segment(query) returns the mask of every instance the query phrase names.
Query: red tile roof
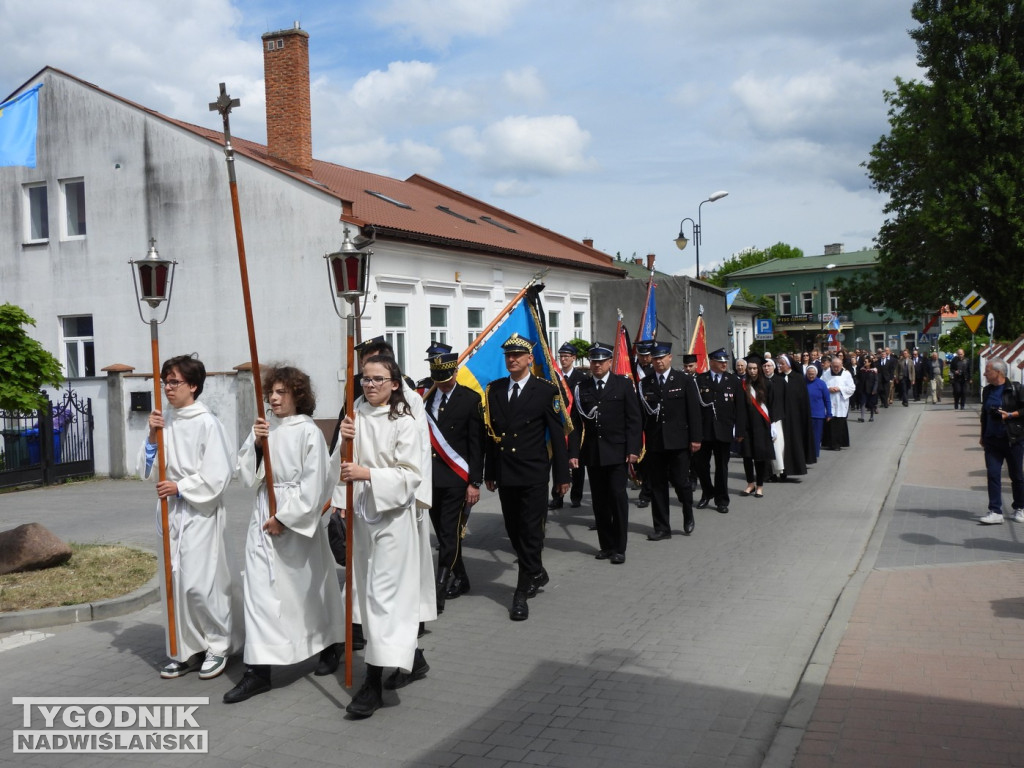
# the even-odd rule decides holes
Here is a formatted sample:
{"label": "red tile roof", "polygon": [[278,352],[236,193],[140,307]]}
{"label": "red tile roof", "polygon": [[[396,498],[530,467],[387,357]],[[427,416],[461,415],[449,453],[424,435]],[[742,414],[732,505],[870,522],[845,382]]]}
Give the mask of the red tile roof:
{"label": "red tile roof", "polygon": [[[266,145],[232,137],[232,144],[236,153],[273,168],[337,198],[342,202],[343,218],[359,225],[373,225],[378,239],[417,240],[471,252],[537,261],[616,276],[623,276],[623,270],[609,255],[417,174],[401,180],[317,160],[313,160],[313,178],[307,177],[292,166],[269,155]],[[221,146],[223,142],[223,133],[171,118],[116,95],[61,70],[47,66],[29,81],[34,80],[47,71],[52,71]],[[371,192],[402,203],[407,207],[402,207],[375,196]]]}

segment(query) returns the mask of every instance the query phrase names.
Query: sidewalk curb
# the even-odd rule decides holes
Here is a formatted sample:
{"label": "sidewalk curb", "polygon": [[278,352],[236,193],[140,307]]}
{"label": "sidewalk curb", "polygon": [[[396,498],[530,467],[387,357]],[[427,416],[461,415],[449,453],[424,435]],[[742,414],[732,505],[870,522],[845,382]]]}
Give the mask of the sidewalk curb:
{"label": "sidewalk curb", "polygon": [[67,606],[61,606],[17,612],[0,616],[0,633],[38,629],[108,619],[133,613],[159,600],[161,575],[158,571],[148,582],[137,590],[122,596],[96,602]]}
{"label": "sidewalk curb", "polygon": [[839,595],[821,633],[763,761],[760,768],[791,768],[822,690],[836,652],[841,642],[865,581],[872,570],[894,510],[899,491],[907,468],[902,456],[916,439],[917,430],[924,412],[916,417],[907,441],[899,455],[898,466],[890,485],[886,490],[876,521],[856,569]]}

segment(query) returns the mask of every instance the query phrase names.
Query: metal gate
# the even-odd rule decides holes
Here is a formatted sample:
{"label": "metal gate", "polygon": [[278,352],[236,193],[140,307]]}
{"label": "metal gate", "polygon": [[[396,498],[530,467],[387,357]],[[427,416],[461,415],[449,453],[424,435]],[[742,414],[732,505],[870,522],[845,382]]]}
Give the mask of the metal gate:
{"label": "metal gate", "polygon": [[0,488],[28,484],[52,484],[68,478],[91,476],[95,473],[93,445],[93,420],[91,399],[82,400],[72,390],[66,390],[57,406],[48,400],[44,408],[34,412],[23,413],[0,411],[0,432],[2,439],[0,446]]}

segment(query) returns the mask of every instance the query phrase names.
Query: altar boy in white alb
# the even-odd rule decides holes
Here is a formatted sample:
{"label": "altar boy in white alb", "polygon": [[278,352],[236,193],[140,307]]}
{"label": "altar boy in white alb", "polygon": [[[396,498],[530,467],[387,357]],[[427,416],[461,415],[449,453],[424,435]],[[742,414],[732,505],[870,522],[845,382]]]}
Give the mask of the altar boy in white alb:
{"label": "altar boy in white alb", "polygon": [[[338,476],[330,469],[328,448],[321,432],[311,417],[316,404],[308,375],[294,367],[282,366],[267,371],[262,382],[273,415],[269,419],[257,418],[252,432],[240,450],[238,466],[242,482],[257,489],[245,547],[244,608],[246,637],[244,655],[247,670],[238,685],[223,696],[224,703],[237,703],[271,689],[271,666],[296,664],[320,652],[316,675],[332,674],[339,664],[335,646],[344,640],[343,604],[333,558],[321,514]],[[274,515],[269,508],[266,481],[266,461],[260,444],[263,437],[268,437],[276,505]]]}
{"label": "altar boy in white alb", "polygon": [[[226,514],[223,498],[234,468],[234,454],[221,423],[198,398],[203,391],[206,375],[204,364],[193,356],[178,356],[163,363],[161,377],[170,412],[153,411],[149,418],[149,436],[139,455],[138,474],[155,482],[160,474],[155,462],[157,455],[157,430],[163,430],[166,461],[166,480],[157,482],[157,496],[168,500],[170,544],[177,652],[159,674],[166,679],[177,678],[199,667],[200,679],[215,678],[225,670],[228,656],[241,649],[242,620],[231,604],[238,591],[233,587],[225,540]],[[164,546],[157,547],[162,561]]]}

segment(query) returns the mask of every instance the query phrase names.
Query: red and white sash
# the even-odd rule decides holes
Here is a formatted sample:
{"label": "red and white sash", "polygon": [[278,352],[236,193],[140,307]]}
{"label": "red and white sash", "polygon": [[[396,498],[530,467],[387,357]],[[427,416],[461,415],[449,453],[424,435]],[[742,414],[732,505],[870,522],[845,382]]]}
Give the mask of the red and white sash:
{"label": "red and white sash", "polygon": [[762,415],[766,423],[771,424],[771,420],[768,412],[766,406],[757,399],[755,393],[752,388],[748,387],[748,382],[744,380],[743,385],[744,389],[747,393],[750,401],[758,412]]}
{"label": "red and white sash", "polygon": [[448,443],[429,408],[426,411],[428,418],[431,446],[454,473],[465,482],[469,483],[468,462]]}

